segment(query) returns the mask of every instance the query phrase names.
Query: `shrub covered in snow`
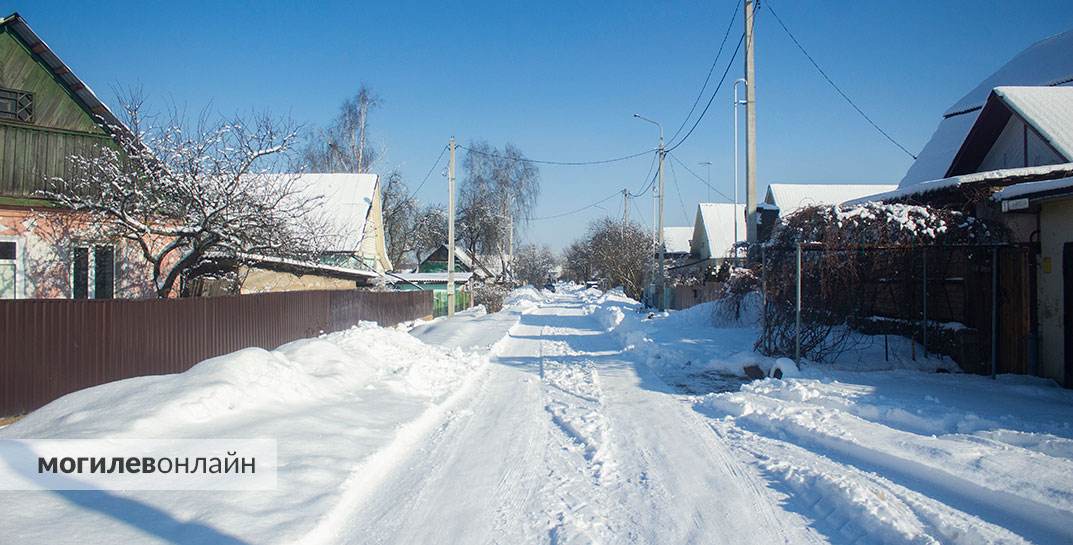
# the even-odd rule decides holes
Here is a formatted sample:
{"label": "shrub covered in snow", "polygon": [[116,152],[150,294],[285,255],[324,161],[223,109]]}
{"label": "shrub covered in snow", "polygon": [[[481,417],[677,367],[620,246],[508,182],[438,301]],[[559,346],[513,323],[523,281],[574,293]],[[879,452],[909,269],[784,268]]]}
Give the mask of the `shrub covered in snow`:
{"label": "shrub covered in snow", "polygon": [[[763,266],[766,272],[766,307],[764,311],[764,328],[757,348],[769,355],[791,355],[795,349],[796,257],[798,243],[807,244],[802,260],[802,330],[800,339],[802,356],[818,362],[836,357],[852,337],[846,324],[857,317],[870,315],[875,297],[875,288],[882,285],[887,289],[908,289],[915,273],[915,253],[922,247],[947,246],[970,247],[966,252],[973,258],[971,246],[1005,241],[1009,233],[1003,226],[966,215],[958,211],[904,204],[884,204],[872,202],[858,205],[807,207],[780,220],[763,250]],[[912,294],[904,294],[911,301]]]}
{"label": "shrub covered in snow", "polygon": [[496,283],[475,282],[472,286],[471,290],[473,297],[474,305],[484,305],[488,312],[497,312],[502,309],[504,303],[504,299],[511,290],[507,285]]}

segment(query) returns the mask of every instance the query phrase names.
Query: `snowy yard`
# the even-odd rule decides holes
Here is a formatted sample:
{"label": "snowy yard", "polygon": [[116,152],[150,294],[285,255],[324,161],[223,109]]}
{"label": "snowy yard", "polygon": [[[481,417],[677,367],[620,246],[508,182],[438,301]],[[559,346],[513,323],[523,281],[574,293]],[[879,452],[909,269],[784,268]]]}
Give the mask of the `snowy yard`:
{"label": "snowy yard", "polygon": [[266,492],[2,492],[0,498],[20,508],[0,511],[0,543],[280,543],[1073,543],[1073,392],[1026,377],[985,378],[948,372],[950,361],[911,358],[909,346],[860,344],[831,366],[808,366],[793,378],[747,382],[741,375],[746,364],[769,369],[775,362],[751,351],[757,330],[746,320],[713,319],[713,304],[650,317],[622,295],[564,287],[556,294],[519,289],[500,314],[473,312],[404,331],[367,326],[290,344],[272,352],[250,349],[204,362],[184,374],[126,380],[70,394],[0,431],[0,438],[183,437],[187,438],[268,437],[278,439],[280,463],[278,489]]}

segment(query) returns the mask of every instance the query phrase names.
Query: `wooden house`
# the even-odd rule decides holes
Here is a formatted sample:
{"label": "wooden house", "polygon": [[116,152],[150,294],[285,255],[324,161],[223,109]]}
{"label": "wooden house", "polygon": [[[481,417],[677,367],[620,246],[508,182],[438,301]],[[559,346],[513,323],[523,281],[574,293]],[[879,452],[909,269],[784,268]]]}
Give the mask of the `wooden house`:
{"label": "wooden house", "polygon": [[154,292],[146,266],[133,258],[137,250],[117,241],[99,240],[83,235],[82,216],[57,208],[39,196],[51,177],[72,176],[70,155],[92,157],[103,147],[117,145],[111,134],[126,129],[118,119],[28,25],[17,12],[0,20],[0,298],[102,298],[151,296]]}

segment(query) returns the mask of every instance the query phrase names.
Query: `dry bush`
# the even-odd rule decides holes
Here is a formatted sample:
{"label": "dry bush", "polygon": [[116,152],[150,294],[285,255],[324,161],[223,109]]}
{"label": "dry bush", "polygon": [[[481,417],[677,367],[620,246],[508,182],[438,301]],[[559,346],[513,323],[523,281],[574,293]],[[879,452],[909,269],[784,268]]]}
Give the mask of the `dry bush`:
{"label": "dry bush", "polygon": [[799,242],[819,245],[804,251],[802,259],[802,314],[801,355],[818,362],[834,357],[845,348],[851,330],[845,325],[873,303],[864,285],[896,284],[915,274],[908,251],[925,246],[990,244],[1007,239],[1006,228],[954,211],[916,205],[867,203],[861,205],[808,207],[782,219],[763,249],[763,265],[766,281],[763,331],[756,348],[767,355],[793,355],[795,342],[796,271],[796,250]]}

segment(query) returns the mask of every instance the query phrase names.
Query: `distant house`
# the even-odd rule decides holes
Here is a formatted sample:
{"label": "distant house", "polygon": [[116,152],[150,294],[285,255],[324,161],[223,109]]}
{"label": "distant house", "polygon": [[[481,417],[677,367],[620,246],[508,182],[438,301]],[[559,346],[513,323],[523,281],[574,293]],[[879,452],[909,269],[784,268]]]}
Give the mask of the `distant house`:
{"label": "distant house", "polygon": [[0,144],[4,148],[0,156],[0,299],[43,298],[84,298],[145,297],[155,295],[150,273],[133,242],[121,240],[103,240],[87,234],[84,215],[61,209],[40,198],[40,191],[48,188],[48,178],[74,176],[73,167],[67,158],[74,153],[92,157],[100,149],[119,145],[112,132],[128,130],[17,13],[0,20]]}
{"label": "distant house", "polygon": [[[473,272],[476,279],[483,280],[496,277],[501,271],[499,256],[482,256],[477,260],[464,249],[456,246],[455,251],[455,272]],[[444,243],[421,258],[415,272],[425,273],[446,272],[448,268],[448,245]]]}
{"label": "distant house", "polygon": [[758,239],[762,241],[767,240],[779,217],[791,214],[799,209],[810,206],[838,204],[892,190],[898,187],[894,184],[827,184],[805,183],[773,183],[768,186],[764,200],[758,207]]}
{"label": "distant house", "polygon": [[689,257],[691,253],[691,247],[690,243],[694,232],[694,227],[664,227],[664,250],[666,259],[679,260]]}
{"label": "distant house", "polygon": [[327,223],[329,247],[318,259],[301,260],[265,255],[224,256],[210,261],[192,271],[190,285],[184,291],[186,295],[198,296],[308,290],[343,290],[371,286],[392,267],[386,253],[379,180],[376,174],[317,173],[285,175],[287,180],[294,183],[301,198],[315,199],[317,216]]}
{"label": "distant house", "polygon": [[[1026,372],[1052,378],[1073,388],[1073,29],[1038,42],[1020,53],[948,109],[932,137],[896,189],[863,200],[925,204],[958,209],[970,215],[1000,221],[1009,228],[1013,251],[1004,261],[1000,283],[1024,278],[1024,283],[1011,287],[999,319],[1017,331],[1006,334],[1002,343],[1011,343],[1022,362],[1013,366]],[[1030,309],[1025,314],[1010,315],[1014,308]]]}
{"label": "distant house", "polygon": [[736,239],[740,241],[745,239],[745,228],[744,205],[727,203],[698,203],[690,246],[691,255],[697,260],[709,262],[709,265],[718,266],[724,259],[729,258]]}
{"label": "distant house", "polygon": [[319,199],[318,209],[329,224],[330,250],[320,261],[326,264],[372,271],[381,274],[392,269],[392,264],[387,256],[379,178],[377,174],[328,173],[298,174],[296,184],[307,197]]}
{"label": "distant house", "polygon": [[[389,273],[386,280],[394,289],[400,291],[420,290],[433,292],[434,308],[434,316],[441,316],[447,314],[448,302],[448,245],[442,244],[424,257],[414,271]],[[472,305],[471,288],[474,281],[492,276],[480,266],[476,264],[465,250],[456,247],[455,264],[455,278],[456,310],[467,308]]]}

